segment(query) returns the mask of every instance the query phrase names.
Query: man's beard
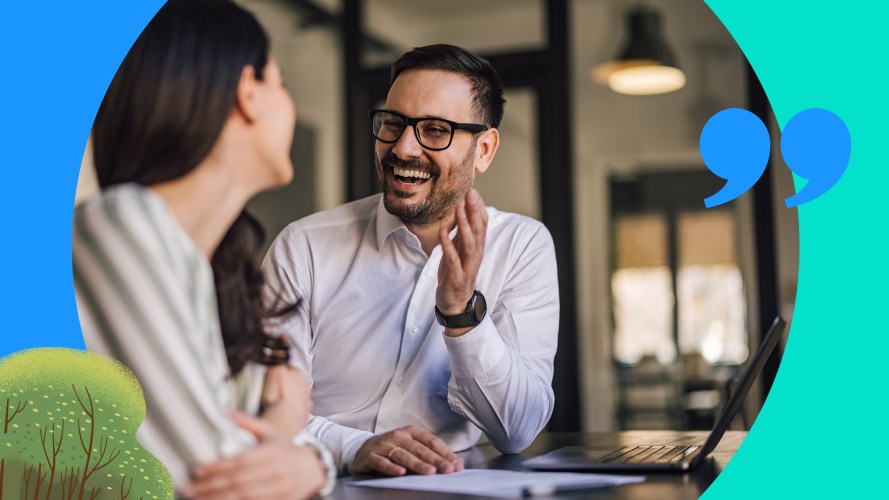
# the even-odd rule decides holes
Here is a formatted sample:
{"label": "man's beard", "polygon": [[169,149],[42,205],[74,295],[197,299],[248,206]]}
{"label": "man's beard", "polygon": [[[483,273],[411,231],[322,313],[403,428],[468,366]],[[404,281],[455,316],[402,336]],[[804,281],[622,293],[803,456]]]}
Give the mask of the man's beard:
{"label": "man's beard", "polygon": [[[406,160],[399,159],[391,150],[382,160],[375,156],[375,164],[383,189],[384,206],[388,212],[407,224],[418,226],[426,226],[440,222],[453,214],[455,208],[473,185],[472,164],[474,148],[472,146],[461,164],[450,170],[445,177],[441,177],[440,169],[432,163],[418,159]],[[409,203],[410,199],[422,196],[417,193],[409,193],[397,190],[391,183],[390,175],[395,167],[427,172],[432,176],[425,182],[430,184],[426,198],[420,203]]]}

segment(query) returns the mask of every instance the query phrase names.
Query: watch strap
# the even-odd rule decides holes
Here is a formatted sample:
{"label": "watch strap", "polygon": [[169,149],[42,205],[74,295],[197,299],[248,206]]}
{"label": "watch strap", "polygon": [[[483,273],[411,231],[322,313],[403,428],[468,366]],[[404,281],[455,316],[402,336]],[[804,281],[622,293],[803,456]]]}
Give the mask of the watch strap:
{"label": "watch strap", "polygon": [[[461,328],[474,327],[481,323],[486,314],[486,304],[484,296],[477,289],[468,302],[465,312],[453,315],[444,315],[435,305],[435,315],[439,324],[447,328]],[[481,311],[478,310],[480,305],[482,307]]]}

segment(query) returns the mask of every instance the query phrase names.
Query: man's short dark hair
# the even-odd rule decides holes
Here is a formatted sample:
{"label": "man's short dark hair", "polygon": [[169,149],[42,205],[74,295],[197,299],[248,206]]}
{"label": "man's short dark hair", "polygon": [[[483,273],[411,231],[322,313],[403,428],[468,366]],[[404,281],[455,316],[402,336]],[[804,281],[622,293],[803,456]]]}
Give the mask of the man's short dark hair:
{"label": "man's short dark hair", "polygon": [[503,87],[500,77],[489,61],[460,47],[446,44],[436,44],[416,48],[404,54],[392,65],[390,86],[402,72],[415,69],[441,70],[461,75],[470,82],[473,96],[473,107],[478,118],[485,124],[493,128],[498,127],[503,116],[503,108],[505,101],[503,97]]}

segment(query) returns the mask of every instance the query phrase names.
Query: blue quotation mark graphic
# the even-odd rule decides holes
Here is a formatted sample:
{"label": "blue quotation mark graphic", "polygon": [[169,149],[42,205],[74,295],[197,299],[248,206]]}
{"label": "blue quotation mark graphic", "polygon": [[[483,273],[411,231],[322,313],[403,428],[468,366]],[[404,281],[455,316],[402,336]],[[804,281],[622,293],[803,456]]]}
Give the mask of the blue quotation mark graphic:
{"label": "blue quotation mark graphic", "polygon": [[[727,181],[724,187],[703,201],[708,209],[726,203],[742,195],[760,179],[767,165],[771,147],[768,129],[757,116],[747,110],[731,108],[719,112],[709,119],[701,133],[700,150],[705,164],[713,173]],[[831,189],[841,178],[849,162],[851,151],[851,138],[847,126],[837,115],[824,109],[812,108],[798,113],[785,125],[780,146],[785,162],[792,172],[808,181],[804,188],[785,200],[786,206],[791,208],[815,199]]]}

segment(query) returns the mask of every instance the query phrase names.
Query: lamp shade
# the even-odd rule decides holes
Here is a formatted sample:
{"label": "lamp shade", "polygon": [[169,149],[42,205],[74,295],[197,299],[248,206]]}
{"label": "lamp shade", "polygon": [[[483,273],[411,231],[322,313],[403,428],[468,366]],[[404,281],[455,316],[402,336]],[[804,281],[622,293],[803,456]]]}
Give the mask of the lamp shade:
{"label": "lamp shade", "polygon": [[655,10],[637,8],[630,12],[628,17],[629,39],[625,47],[621,50],[617,59],[597,66],[593,69],[593,79],[606,84],[616,92],[632,95],[649,95],[666,93],[681,89],[686,84],[686,76],[679,67],[662,33],[660,16]]}

